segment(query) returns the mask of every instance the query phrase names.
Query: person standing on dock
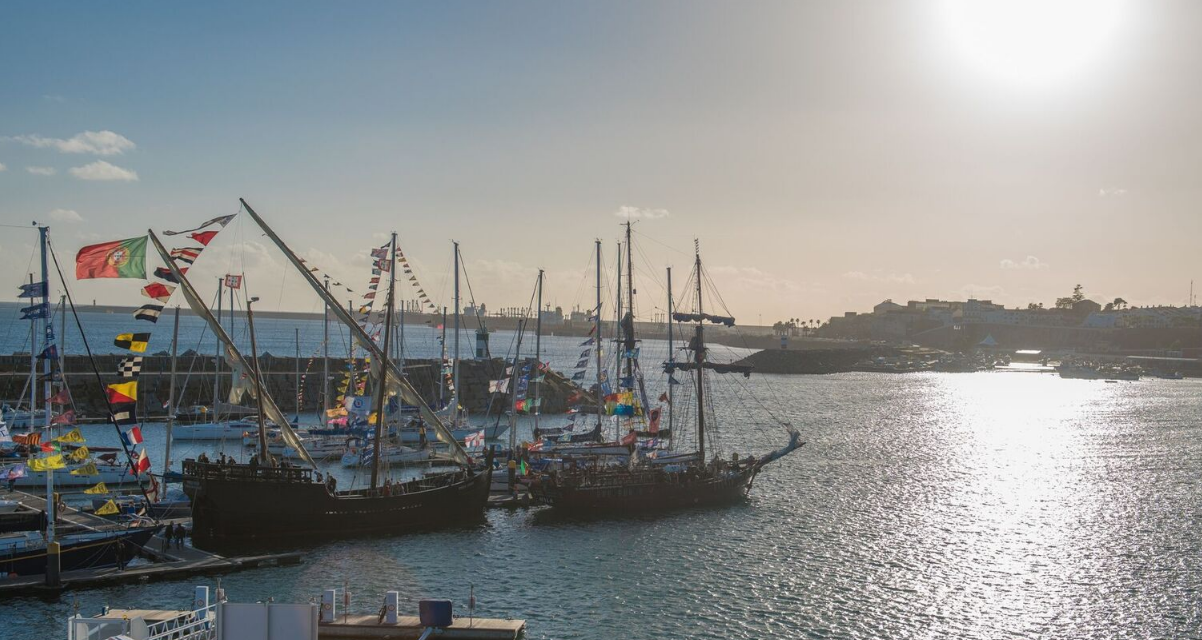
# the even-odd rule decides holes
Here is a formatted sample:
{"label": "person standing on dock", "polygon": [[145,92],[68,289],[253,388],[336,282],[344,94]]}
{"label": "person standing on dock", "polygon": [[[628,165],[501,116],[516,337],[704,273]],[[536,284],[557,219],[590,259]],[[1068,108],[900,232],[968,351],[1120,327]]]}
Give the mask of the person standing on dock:
{"label": "person standing on dock", "polygon": [[176,542],[176,549],[182,549],[186,533],[185,529],[181,523],[176,523],[174,531]]}

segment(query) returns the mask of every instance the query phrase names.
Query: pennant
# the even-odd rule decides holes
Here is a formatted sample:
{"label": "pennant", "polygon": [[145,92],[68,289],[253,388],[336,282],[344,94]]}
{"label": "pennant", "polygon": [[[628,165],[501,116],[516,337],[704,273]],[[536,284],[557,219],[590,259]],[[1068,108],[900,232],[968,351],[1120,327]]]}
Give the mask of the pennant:
{"label": "pennant", "polygon": [[135,319],[157,323],[158,320],[164,308],[162,305],[146,304],[135,311],[133,315]]}
{"label": "pennant", "polygon": [[[179,281],[171,270],[166,267],[157,267],[152,275],[157,278],[169,282],[178,284]],[[189,269],[186,267],[181,267],[179,270],[181,274],[185,274]]]}
{"label": "pennant", "polygon": [[169,300],[175,289],[175,286],[161,284],[156,282],[145,286],[140,290],[143,296],[165,303]]}
{"label": "pennant", "polygon": [[508,391],[509,379],[503,379],[499,380],[493,380],[489,382],[489,393],[505,393]]}
{"label": "pennant", "polygon": [[70,471],[70,475],[83,476],[96,476],[100,475],[95,463],[94,462],[85,464]]}
{"label": "pennant", "polygon": [[586,357],[582,357],[576,364],[574,368],[579,369],[586,368],[589,363],[589,359]]}
{"label": "pennant", "polygon": [[41,442],[41,432],[33,432],[23,435],[15,435],[11,437],[13,441],[19,444],[24,444],[31,447],[36,446]]}
{"label": "pennant", "polygon": [[76,257],[76,278],[80,280],[95,278],[146,278],[145,260],[148,237],[141,237],[87,246],[80,249]]}
{"label": "pennant", "polygon": [[47,291],[46,281],[29,283],[20,285],[20,292],[17,297],[20,299],[29,299],[42,297],[46,297]]}
{"label": "pennant", "polygon": [[657,433],[659,429],[659,425],[661,414],[661,409],[656,408],[649,411],[648,422],[648,431],[651,433]]}
{"label": "pennant", "polygon": [[122,403],[124,404],[113,405],[112,410],[113,410],[112,419],[114,424],[120,426],[138,423],[136,412],[136,403]]}
{"label": "pennant", "polygon": [[582,359],[590,357],[592,350],[590,349],[584,349],[580,354],[578,357]]}
{"label": "pennant", "polygon": [[61,454],[56,454],[40,458],[35,458],[28,460],[27,465],[30,471],[42,472],[65,468],[66,464]]}
{"label": "pennant", "polygon": [[69,404],[71,401],[69,393],[67,389],[63,388],[53,396],[47,399],[48,402],[62,405]]}
{"label": "pennant", "polygon": [[109,492],[104,482],[101,482],[90,488],[83,491],[83,493],[92,495],[105,494]]}
{"label": "pennant", "polygon": [[150,471],[151,467],[151,463],[146,451],[145,447],[143,447],[135,464],[135,471],[139,474]]}
{"label": "pennant", "polygon": [[40,445],[40,450],[45,453],[52,453],[56,452],[60,450],[60,446],[53,442],[45,442]]}
{"label": "pennant", "polygon": [[669,379],[669,384],[672,385],[680,385],[681,383],[672,376],[670,374]]}
{"label": "pennant", "polygon": [[231,289],[241,289],[243,275],[239,275],[227,274],[225,277],[225,287]]}
{"label": "pennant", "polygon": [[41,303],[25,307],[20,310],[22,314],[20,320],[28,320],[43,319],[48,316],[48,305],[44,303]]}
{"label": "pennant", "polygon": [[371,258],[387,258],[387,246],[382,248],[374,249],[371,250]]}
{"label": "pennant", "polygon": [[670,402],[669,397],[667,392],[662,392],[658,399],[659,402]]}
{"label": "pennant", "polygon": [[57,360],[58,358],[57,346],[52,344],[46,347],[37,357],[40,360],[48,359]]}
{"label": "pennant", "polygon": [[110,384],[106,386],[106,392],[109,404],[116,404],[135,403],[137,400],[137,381],[131,382]]}
{"label": "pennant", "polygon": [[171,250],[169,256],[177,262],[182,262],[188,264],[193,264],[204,247],[185,247]]}
{"label": "pennant", "polygon": [[115,346],[137,353],[144,353],[148,347],[148,343],[151,333],[126,333],[124,334],[119,334],[114,341]]}
{"label": "pennant", "polygon": [[137,425],[126,431],[121,431],[121,438],[123,442],[127,447],[131,448],[143,442],[143,438],[140,429]]}
{"label": "pennant", "polygon": [[140,374],[142,366],[143,356],[132,356],[123,359],[119,364],[117,368],[117,373],[118,377],[126,379],[137,378]]}
{"label": "pennant", "polygon": [[215,224],[220,224],[222,228],[227,225],[235,216],[237,214],[231,214],[233,215],[222,216],[211,219],[203,223],[196,228],[179,231],[163,231],[163,235],[169,236],[180,235],[195,232]]}
{"label": "pennant", "polygon": [[74,450],[68,456],[73,462],[83,462],[90,456],[90,452],[86,446],[81,446]]}
{"label": "pennant", "polygon": [[107,501],[99,508],[93,512],[97,515],[115,515],[121,512],[112,499]]}
{"label": "pennant", "polygon": [[578,371],[572,375],[571,380],[574,381],[583,381],[586,373],[585,371]]}
{"label": "pennant", "polygon": [[55,442],[74,443],[82,443],[86,441],[77,427],[66,434],[54,439]]}
{"label": "pennant", "polygon": [[209,231],[205,232],[191,233],[188,237],[205,246],[207,246],[212,239],[217,235],[217,231]]}

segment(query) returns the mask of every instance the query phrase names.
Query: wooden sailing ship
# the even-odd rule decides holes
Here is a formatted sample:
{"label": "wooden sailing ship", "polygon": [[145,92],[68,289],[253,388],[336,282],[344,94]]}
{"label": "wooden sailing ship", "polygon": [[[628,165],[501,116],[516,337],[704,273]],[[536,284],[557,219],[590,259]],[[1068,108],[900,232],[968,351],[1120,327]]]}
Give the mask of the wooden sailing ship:
{"label": "wooden sailing ship", "polygon": [[[378,448],[390,396],[397,395],[401,403],[415,406],[457,466],[454,470],[400,483],[379,482],[379,450],[375,451],[370,487],[358,491],[338,491],[333,481],[322,482],[309,455],[303,454],[309,468],[277,466],[265,442],[265,425],[260,424],[260,445],[257,456],[247,464],[224,465],[188,460],[183,466],[185,484],[193,500],[193,536],[198,544],[376,533],[396,533],[432,528],[483,516],[491,477],[490,463],[478,468],[418,393],[409,384],[389,357],[391,331],[384,332],[384,346],[377,346],[362,327],[343,309],[266,223],[243,201],[244,208],[320,295],[330,311],[354,333],[357,341],[369,350],[373,362],[379,363],[374,446]],[[255,377],[253,395],[261,407],[259,414],[275,422],[282,439],[302,453],[304,445],[289,426],[287,418],[261,389],[257,367],[248,367],[224,331],[214,321],[188,281],[171,260],[159,240],[151,233],[152,241],[178,280],[191,307],[204,318],[226,346],[226,355]],[[391,269],[385,325],[391,327],[395,288],[395,269]],[[395,233],[389,246],[395,247]]]}
{"label": "wooden sailing ship", "polygon": [[[768,464],[802,446],[798,432],[788,427],[789,441],[784,447],[763,456],[723,459],[717,456],[707,457],[706,372],[750,374],[738,366],[708,362],[705,340],[705,322],[733,326],[734,318],[704,313],[702,294],[702,265],[699,251],[695,255],[696,313],[674,313],[669,296],[669,311],[674,321],[694,324],[688,350],[692,356],[688,362],[675,362],[670,346],[665,371],[670,375],[678,371],[689,372],[695,385],[695,405],[696,451],[681,452],[652,448],[647,456],[639,438],[669,437],[670,431],[649,433],[632,428],[620,440],[629,450],[624,463],[614,463],[599,457],[574,459],[542,474],[533,481],[531,492],[535,498],[558,510],[594,513],[611,512],[655,511],[680,507],[722,504],[742,499],[747,495],[757,474]],[[619,313],[622,335],[618,346],[626,353],[625,372],[619,372],[619,390],[642,397],[642,408],[647,407],[645,387],[633,355],[637,350],[634,332],[632,267],[628,262],[626,288],[630,305],[625,315]],[[630,261],[630,227],[627,223],[626,254]],[[669,431],[674,426],[669,418]]]}

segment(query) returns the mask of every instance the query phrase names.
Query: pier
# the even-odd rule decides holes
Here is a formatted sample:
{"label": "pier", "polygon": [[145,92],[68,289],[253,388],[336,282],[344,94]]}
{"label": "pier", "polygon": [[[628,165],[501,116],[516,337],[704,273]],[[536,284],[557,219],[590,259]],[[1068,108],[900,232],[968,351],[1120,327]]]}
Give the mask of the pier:
{"label": "pier", "polygon": [[[31,590],[58,591],[74,588],[87,588],[152,580],[176,579],[184,576],[232,572],[267,565],[283,565],[300,563],[304,555],[296,552],[233,557],[227,557],[188,546],[177,548],[165,544],[161,535],[156,535],[141,551],[142,556],[152,561],[150,564],[131,566],[125,568],[109,567],[61,572],[59,586],[45,586],[45,577],[39,575],[0,579],[0,597]],[[98,516],[66,506],[58,518],[60,531],[81,530],[100,532],[118,530],[117,524]],[[16,492],[24,505],[37,510],[46,510],[46,502],[44,498],[28,493]]]}
{"label": "pier", "polygon": [[[384,638],[395,640],[416,640],[423,637],[428,628],[415,616],[398,616],[395,623],[381,621],[378,615],[353,615],[341,616],[336,622],[320,623],[318,637],[322,639],[361,640]],[[525,630],[525,621],[517,620],[457,617],[450,626],[436,628],[436,637],[441,638],[467,640],[512,640],[518,638]]]}

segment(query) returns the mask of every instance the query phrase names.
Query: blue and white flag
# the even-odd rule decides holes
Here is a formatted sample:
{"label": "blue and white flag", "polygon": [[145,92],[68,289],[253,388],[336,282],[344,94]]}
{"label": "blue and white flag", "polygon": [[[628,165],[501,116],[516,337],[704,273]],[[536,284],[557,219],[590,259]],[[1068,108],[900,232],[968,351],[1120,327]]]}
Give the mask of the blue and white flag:
{"label": "blue and white flag", "polygon": [[25,307],[21,309],[22,315],[21,320],[43,319],[47,317],[48,312],[48,308],[46,304],[42,303]]}
{"label": "blue and white flag", "polygon": [[44,297],[47,292],[46,284],[43,280],[42,282],[29,283],[20,285],[20,292],[17,298],[22,299]]}

